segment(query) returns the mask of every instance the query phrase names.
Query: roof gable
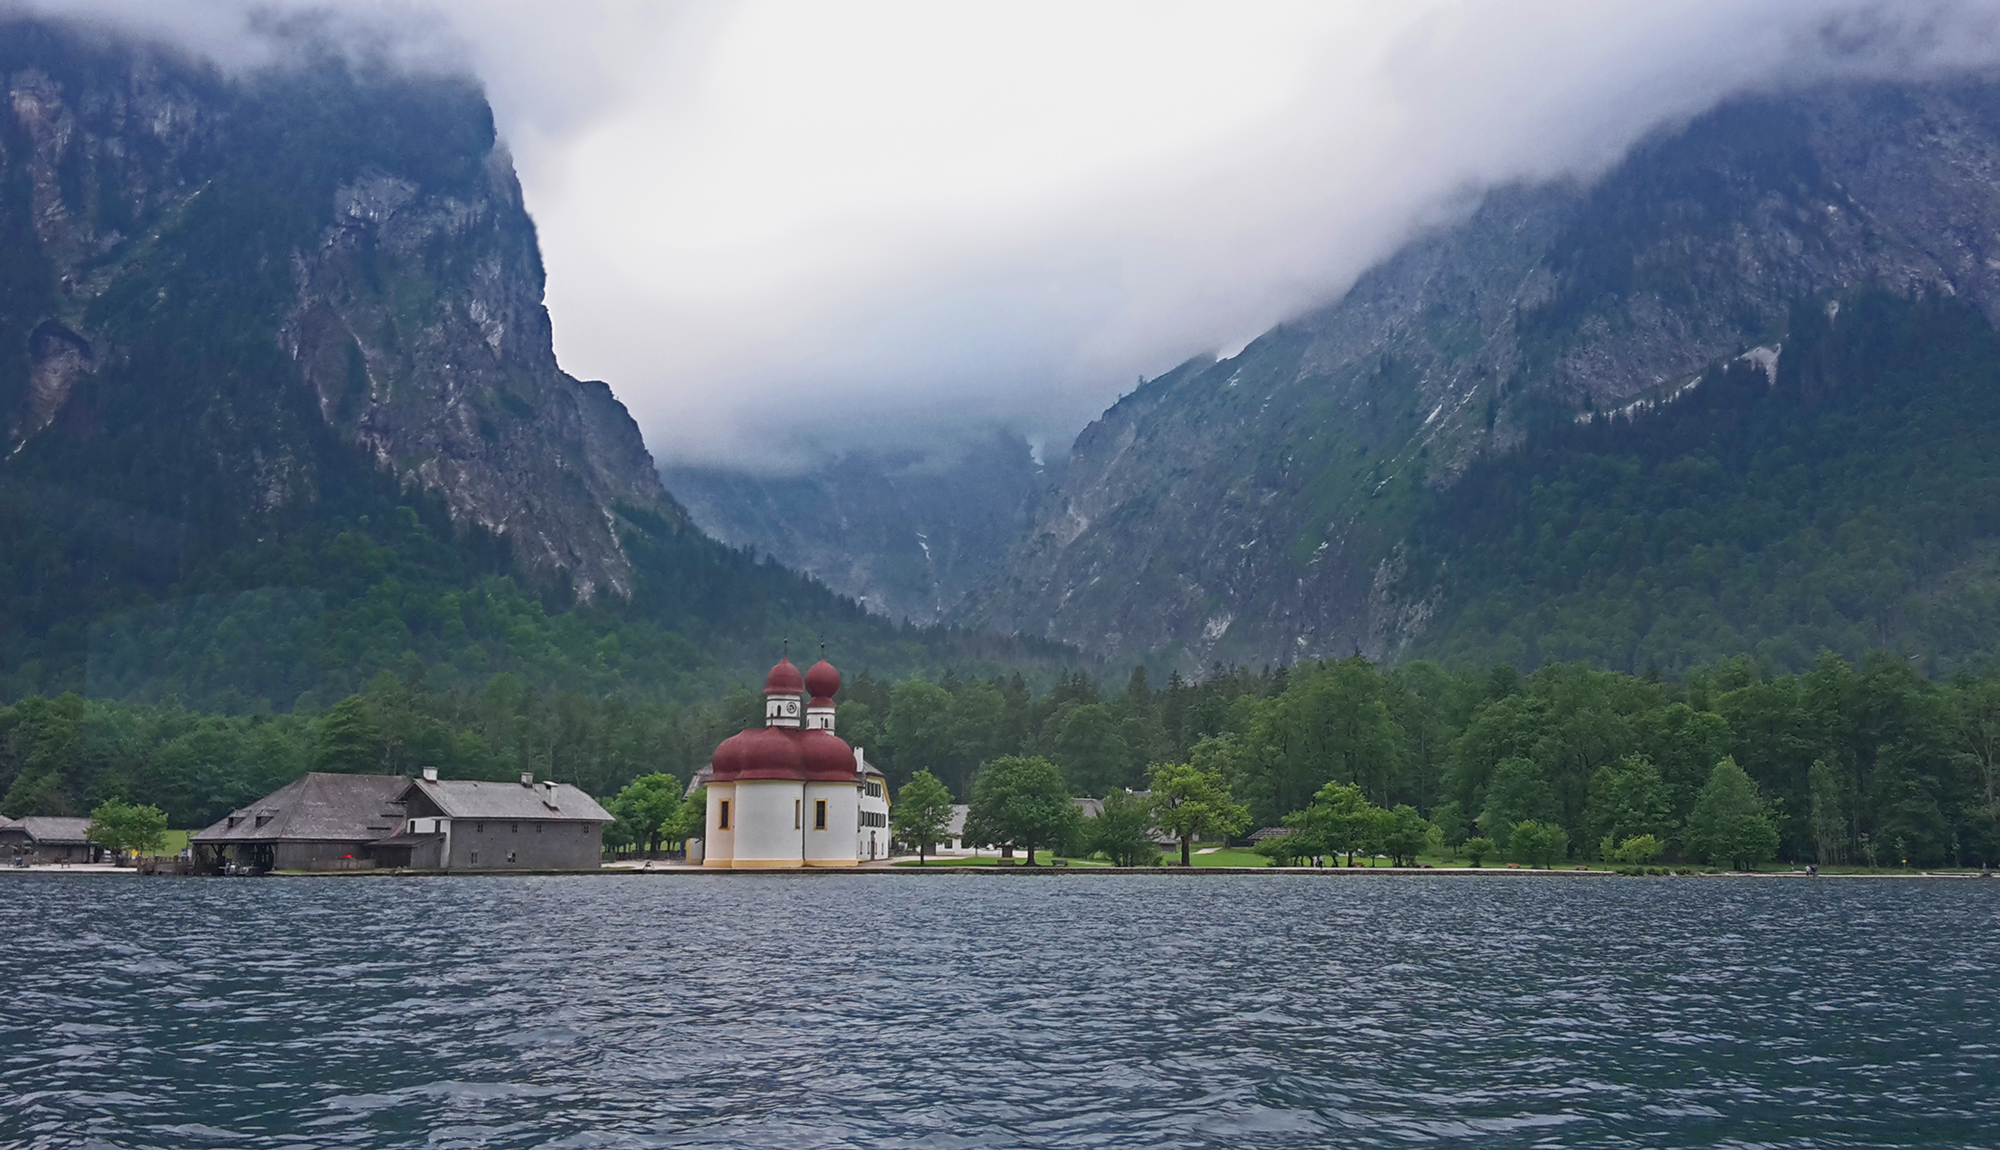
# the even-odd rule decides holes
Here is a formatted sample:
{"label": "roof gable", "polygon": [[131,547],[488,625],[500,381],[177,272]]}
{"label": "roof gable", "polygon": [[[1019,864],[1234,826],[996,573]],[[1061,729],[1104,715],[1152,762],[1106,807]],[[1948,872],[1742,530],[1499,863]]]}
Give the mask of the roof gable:
{"label": "roof gable", "polygon": [[410,783],[406,793],[420,794],[449,818],[519,821],[582,821],[608,823],[616,820],[589,795],[571,784],[529,784],[475,780],[420,780]]}
{"label": "roof gable", "polygon": [[403,819],[399,799],[410,783],[406,776],[356,775],[311,772],[256,802],[249,804],[191,837],[190,842],[212,844],[277,841],[369,841],[393,832]]}
{"label": "roof gable", "polygon": [[87,830],[90,820],[86,818],[51,816],[27,816],[15,821],[12,825],[25,832],[32,841],[41,844],[81,844],[88,843]]}

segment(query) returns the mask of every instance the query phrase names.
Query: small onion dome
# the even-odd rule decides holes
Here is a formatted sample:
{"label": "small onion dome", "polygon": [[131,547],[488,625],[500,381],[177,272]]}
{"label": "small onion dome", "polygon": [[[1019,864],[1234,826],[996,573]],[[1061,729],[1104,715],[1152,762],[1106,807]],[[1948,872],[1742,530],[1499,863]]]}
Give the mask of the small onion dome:
{"label": "small onion dome", "polygon": [[767,676],[765,687],[765,694],[790,694],[794,695],[802,693],[803,683],[799,670],[790,661],[788,657],[783,657],[771,670]]}
{"label": "small onion dome", "polygon": [[841,683],[840,675],[836,668],[822,658],[805,673],[804,684],[814,698],[816,706],[821,700],[830,700],[839,690]]}
{"label": "small onion dome", "polygon": [[825,730],[813,729],[796,734],[805,772],[804,776],[808,781],[853,782],[856,777],[857,765],[853,750],[842,740]]}
{"label": "small onion dome", "polygon": [[720,783],[744,779],[786,779],[801,780],[806,778],[806,766],[798,741],[798,733],[781,728],[759,727],[747,729],[723,741],[712,757],[713,781]]}

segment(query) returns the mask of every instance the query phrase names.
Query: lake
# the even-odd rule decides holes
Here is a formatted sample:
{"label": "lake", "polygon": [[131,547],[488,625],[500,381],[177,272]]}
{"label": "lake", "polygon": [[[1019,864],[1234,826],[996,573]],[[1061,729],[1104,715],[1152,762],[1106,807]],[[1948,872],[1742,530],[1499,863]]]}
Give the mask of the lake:
{"label": "lake", "polygon": [[11,1147],[982,1147],[1631,1146],[1952,1146],[2000,1144],[2000,881],[1674,879],[877,875],[202,880],[0,875],[6,990],[0,1021],[0,1144]]}

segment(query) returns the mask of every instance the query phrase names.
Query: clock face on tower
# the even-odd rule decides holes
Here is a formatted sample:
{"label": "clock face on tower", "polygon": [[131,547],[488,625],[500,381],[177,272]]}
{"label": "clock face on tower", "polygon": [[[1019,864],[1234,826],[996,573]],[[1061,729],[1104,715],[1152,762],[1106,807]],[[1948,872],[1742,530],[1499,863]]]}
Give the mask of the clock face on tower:
{"label": "clock face on tower", "polygon": [[787,715],[795,715],[798,710],[798,704],[794,701],[787,701],[784,705],[784,710]]}

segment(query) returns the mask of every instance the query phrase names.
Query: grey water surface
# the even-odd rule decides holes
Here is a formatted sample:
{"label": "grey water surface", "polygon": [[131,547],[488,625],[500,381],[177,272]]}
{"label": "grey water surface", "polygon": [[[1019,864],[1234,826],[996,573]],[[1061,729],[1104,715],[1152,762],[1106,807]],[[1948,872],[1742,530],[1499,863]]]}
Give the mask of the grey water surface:
{"label": "grey water surface", "polygon": [[290,880],[208,880],[0,875],[0,1144],[9,1147],[715,1147],[2000,1146],[2000,882],[1287,877],[671,876]]}

